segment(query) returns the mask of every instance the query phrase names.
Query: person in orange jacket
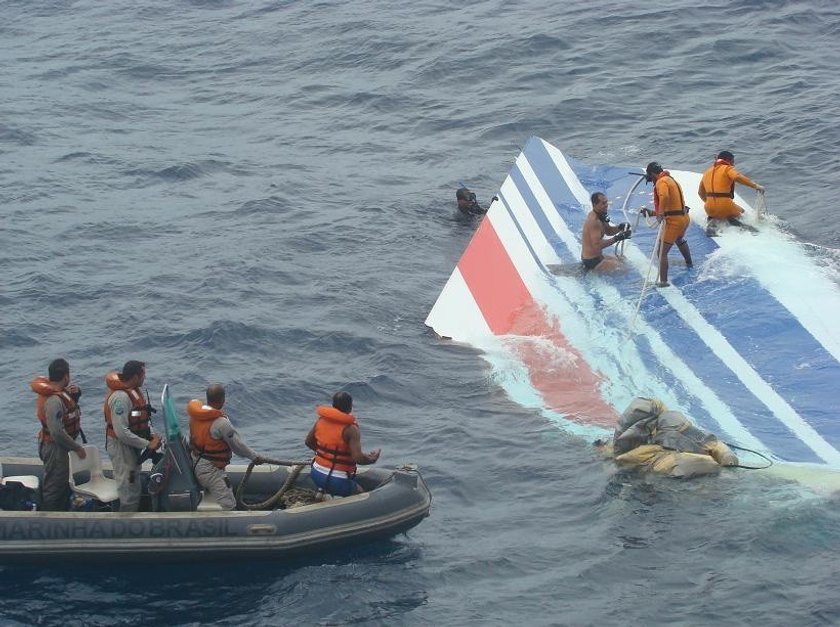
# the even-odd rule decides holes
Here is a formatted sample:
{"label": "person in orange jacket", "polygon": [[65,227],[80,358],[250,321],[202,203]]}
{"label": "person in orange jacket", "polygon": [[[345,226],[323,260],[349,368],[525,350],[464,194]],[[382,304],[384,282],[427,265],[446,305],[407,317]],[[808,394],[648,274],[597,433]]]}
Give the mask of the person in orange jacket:
{"label": "person in orange jacket", "polygon": [[707,233],[711,236],[717,235],[719,221],[724,221],[747,230],[755,231],[754,227],[744,224],[739,219],[745,210],[734,202],[735,183],[740,183],[755,189],[760,193],[764,193],[764,188],[736,170],[734,166],[735,160],[733,153],[725,150],[718,153],[716,160],[704,173],[699,185],[698,194],[703,201],[708,223]]}
{"label": "person in orange jacket", "polygon": [[690,221],[687,212],[681,187],[668,171],[663,169],[659,162],[650,162],[646,168],[646,181],[654,183],[653,199],[654,203],[654,214],[660,222],[662,231],[659,247],[659,279],[656,284],[659,287],[666,287],[670,285],[668,281],[668,253],[671,247],[676,244],[686,263],[686,267],[691,268],[693,264],[688,244],[684,237]]}
{"label": "person in orange jacket", "polygon": [[232,510],[236,508],[236,501],[226,469],[234,454],[250,459],[257,465],[265,463],[266,457],[257,453],[244,442],[223,409],[226,396],[224,387],[220,384],[211,384],[206,390],[206,404],[195,398],[186,405],[190,423],[190,449],[193,460],[193,470],[196,479],[205,492],[209,492],[223,510]]}
{"label": "person in orange jacket", "polygon": [[325,492],[337,496],[347,496],[365,491],[355,480],[356,466],[374,464],[380,457],[381,449],[376,449],[368,453],[362,452],[360,431],[357,420],[352,412],[352,397],[348,392],[340,391],[333,396],[331,407],[323,405],[316,408],[318,418],[306,437],[305,445],[316,453],[311,466],[310,476],[316,485]]}
{"label": "person in orange jacket", "polygon": [[161,435],[152,433],[150,418],[152,409],[141,390],[146,374],[145,362],[130,360],[125,363],[121,372],[111,371],[104,377],[108,390],[103,407],[103,411],[106,425],[106,449],[111,459],[119,497],[119,512],[138,512],[142,493],[141,472],[141,452],[147,449],[155,451],[161,447],[162,442]]}
{"label": "person in orange jacket", "polygon": [[42,376],[35,377],[31,383],[31,388],[38,396],[36,403],[36,415],[41,425],[39,436],[39,456],[44,464],[44,473],[41,488],[41,509],[45,511],[66,511],[70,494],[68,451],[76,451],[80,458],[84,458],[86,454],[84,448],[76,440],[81,435],[80,414],[78,402],[81,392],[77,385],[70,383],[70,366],[66,359],[58,358],[49,363],[48,377]]}

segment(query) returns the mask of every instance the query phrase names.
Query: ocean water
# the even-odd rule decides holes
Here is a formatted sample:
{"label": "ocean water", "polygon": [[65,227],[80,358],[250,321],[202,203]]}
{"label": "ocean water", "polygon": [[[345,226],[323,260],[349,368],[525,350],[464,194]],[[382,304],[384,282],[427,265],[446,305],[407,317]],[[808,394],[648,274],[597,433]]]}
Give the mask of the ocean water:
{"label": "ocean water", "polygon": [[840,238],[832,220],[840,178],[840,5],[823,0],[694,3],[678,0],[637,6],[611,0],[557,2],[309,2],[5,0],[0,5],[0,390],[0,454],[34,456],[36,426],[28,381],[57,356],[66,356],[82,389],[83,422],[90,440],[104,450],[102,375],[133,358],[147,361],[147,386],[154,397],[167,382],[179,404],[200,395],[209,381],[226,384],[230,415],[253,448],[278,457],[300,457],[315,406],[340,388],[353,393],[366,447],[383,447],[381,465],[417,462],[435,495],[431,517],[392,541],[285,562],[147,567],[0,568],[2,624],[167,625],[359,624],[532,625],[714,624],[829,625],[840,623],[838,595],[839,499],[763,473],[736,472],[686,483],[623,474],[595,454],[589,443],[506,398],[493,371],[476,351],[436,339],[422,323],[476,226],[454,216],[454,190],[464,181],[487,203],[530,135],[539,135],[581,161],[640,165],[654,159],[676,169],[701,170],[721,148],[736,152],[739,169],[767,187],[768,210],[840,278]]}

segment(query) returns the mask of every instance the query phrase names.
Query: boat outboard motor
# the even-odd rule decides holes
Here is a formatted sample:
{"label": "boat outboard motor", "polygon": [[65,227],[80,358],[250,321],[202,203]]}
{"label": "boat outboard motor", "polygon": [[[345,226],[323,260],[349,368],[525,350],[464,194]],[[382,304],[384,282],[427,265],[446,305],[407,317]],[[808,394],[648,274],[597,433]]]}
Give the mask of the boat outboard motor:
{"label": "boat outboard motor", "polygon": [[166,434],[166,450],[162,458],[153,466],[149,481],[149,491],[152,497],[152,506],[154,511],[195,511],[200,500],[200,491],[193,473],[192,461],[187,442],[181,432],[174,405],[166,385],[161,396]]}

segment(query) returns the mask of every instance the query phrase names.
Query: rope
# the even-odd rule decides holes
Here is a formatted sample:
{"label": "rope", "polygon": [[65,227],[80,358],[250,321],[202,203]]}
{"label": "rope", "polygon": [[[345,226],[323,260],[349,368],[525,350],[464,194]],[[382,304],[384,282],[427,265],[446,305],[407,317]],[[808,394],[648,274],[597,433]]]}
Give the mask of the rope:
{"label": "rope", "polygon": [[275,494],[264,501],[256,503],[248,503],[243,500],[241,496],[255,466],[255,462],[251,461],[242,480],[239,485],[235,494],[237,505],[243,509],[250,510],[267,510],[274,509],[275,506],[292,486],[303,469],[311,463],[308,461],[296,461],[265,459],[265,463],[270,465],[287,466],[293,466],[286,480],[281,487]]}
{"label": "rope", "polygon": [[649,263],[642,288],[635,310],[633,317],[628,327],[628,331],[627,340],[632,336],[636,320],[639,313],[641,304],[646,293],[649,282],[650,272],[657,250],[657,249],[662,250],[661,241],[663,234],[663,230],[664,220],[659,226],[656,239],[657,245],[654,246]]}
{"label": "rope", "polygon": [[763,459],[768,462],[766,466],[748,466],[737,464],[729,467],[731,467],[752,470],[759,470],[768,468],[772,466],[774,462],[767,456],[755,450],[739,446],[726,442],[723,443],[732,449],[751,453]]}
{"label": "rope", "polygon": [[754,204],[754,208],[756,213],[756,217],[758,221],[762,221],[766,219],[767,210],[766,206],[765,193],[763,192],[757,192],[756,197]]}

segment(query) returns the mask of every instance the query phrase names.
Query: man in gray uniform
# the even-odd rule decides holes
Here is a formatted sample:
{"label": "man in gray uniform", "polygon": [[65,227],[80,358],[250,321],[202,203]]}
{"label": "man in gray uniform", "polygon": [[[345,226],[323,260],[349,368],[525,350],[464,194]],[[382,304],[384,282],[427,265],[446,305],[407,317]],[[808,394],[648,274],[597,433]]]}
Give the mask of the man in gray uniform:
{"label": "man in gray uniform", "polygon": [[54,359],[49,365],[48,377],[39,376],[32,381],[31,388],[38,396],[36,403],[36,415],[41,423],[41,430],[39,434],[39,455],[44,464],[44,475],[41,487],[42,495],[41,509],[45,511],[66,511],[70,493],[68,451],[76,451],[81,459],[86,457],[85,449],[75,440],[81,434],[80,421],[80,413],[77,403],[82,391],[74,384],[70,384],[70,364],[64,359]]}
{"label": "man in gray uniform", "polygon": [[229,463],[233,453],[249,459],[258,465],[265,462],[264,456],[258,454],[245,444],[222,409],[225,402],[225,390],[221,384],[211,384],[206,391],[206,405],[196,398],[188,403],[187,410],[190,420],[190,448],[194,464],[194,473],[197,481],[202,488],[211,494],[223,510],[233,510],[237,505],[225,468]]}
{"label": "man in gray uniform", "polygon": [[107,435],[106,448],[112,460],[119,497],[119,512],[134,512],[138,511],[142,488],[140,474],[140,454],[144,449],[157,450],[161,445],[160,435],[151,433],[149,421],[149,408],[140,390],[145,378],[145,363],[133,360],[125,363],[122,373],[110,373],[105,377],[109,389],[104,408]]}

